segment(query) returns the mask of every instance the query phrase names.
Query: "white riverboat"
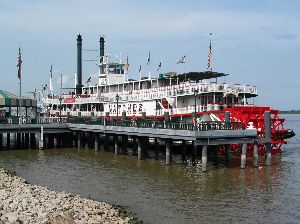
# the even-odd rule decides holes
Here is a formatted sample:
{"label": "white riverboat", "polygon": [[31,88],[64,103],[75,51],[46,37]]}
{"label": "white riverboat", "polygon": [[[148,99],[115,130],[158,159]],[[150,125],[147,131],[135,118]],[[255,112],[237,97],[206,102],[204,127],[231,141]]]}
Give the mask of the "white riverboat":
{"label": "white riverboat", "polygon": [[[154,119],[163,119],[166,114],[174,121],[184,121],[191,122],[202,121],[224,121],[225,117],[225,111],[231,112],[230,121],[236,121],[243,122],[246,127],[250,121],[252,126],[257,129],[260,137],[264,137],[264,111],[271,111],[272,141],[272,153],[277,153],[281,151],[281,145],[285,143],[285,138],[290,137],[289,132],[283,125],[284,119],[278,117],[278,111],[266,106],[258,106],[254,105],[254,98],[258,96],[257,88],[251,85],[222,83],[217,81],[219,77],[227,76],[227,74],[209,71],[199,72],[190,72],[182,74],[177,74],[174,72],[163,74],[157,74],[158,77],[154,78],[149,75],[146,77],[141,77],[137,80],[132,80],[127,78],[128,61],[114,61],[108,54],[104,54],[104,37],[100,36],[100,59],[97,65],[99,69],[98,82],[96,85],[89,85],[88,81],[86,85],[82,85],[82,40],[81,35],[78,35],[77,42],[77,64],[76,87],[65,93],[55,95],[51,93],[45,94],[43,98],[44,112],[53,117],[61,116],[66,117],[105,118],[120,119],[126,115],[126,119],[139,119],[143,117]],[[259,149],[261,154],[265,153],[263,145]]]}
{"label": "white riverboat", "polygon": [[[212,113],[229,108],[235,105],[251,106],[249,98],[257,97],[257,90],[255,86],[238,84],[219,83],[215,81],[220,77],[228,75],[227,74],[208,71],[202,72],[192,72],[178,75],[173,72],[165,74],[158,74],[156,78],[146,77],[136,80],[126,79],[126,62],[121,62],[113,61],[109,56],[104,54],[104,38],[100,37],[100,49],[103,47],[103,51],[100,50],[100,62],[97,65],[99,69],[98,84],[82,86],[81,81],[78,81],[77,89],[55,97],[51,94],[49,94],[43,98],[43,104],[51,116],[58,116],[58,113],[64,116],[104,117],[108,111],[110,117],[120,116],[125,112],[127,117],[141,117],[144,111],[147,117],[155,118],[163,116],[165,112],[169,113],[170,117],[175,117],[179,119],[184,119],[191,116],[195,111],[198,115],[208,112]],[[81,73],[81,54],[78,62],[78,73]],[[212,114],[211,119],[219,119]],[[79,41],[79,46],[81,43],[81,35]]]}

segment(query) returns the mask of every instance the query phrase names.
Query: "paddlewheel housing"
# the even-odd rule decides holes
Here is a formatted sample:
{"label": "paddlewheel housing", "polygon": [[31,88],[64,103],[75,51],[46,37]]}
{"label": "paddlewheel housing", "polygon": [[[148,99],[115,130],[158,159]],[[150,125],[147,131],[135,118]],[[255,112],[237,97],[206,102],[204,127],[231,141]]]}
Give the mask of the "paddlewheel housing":
{"label": "paddlewheel housing", "polygon": [[[222,112],[226,111],[230,112],[230,118],[232,122],[244,122],[245,127],[249,126],[249,122],[252,122],[254,127],[258,130],[258,138],[265,138],[264,115],[264,111],[270,111],[271,115],[271,140],[272,154],[281,153],[281,148],[282,144],[286,144],[285,138],[290,134],[288,134],[289,130],[284,128],[283,122],[284,124],[285,119],[278,117],[279,110],[274,110],[269,107],[249,106],[234,106],[231,108],[227,108]],[[239,154],[241,151],[241,144],[232,144],[230,147],[232,152]],[[264,155],[266,151],[265,144],[259,142],[258,147],[258,155]],[[254,144],[248,144],[247,153],[248,156],[252,156],[253,152]],[[217,114],[220,119],[224,121],[224,113]],[[225,147],[220,145],[219,150],[221,152],[225,152]]]}

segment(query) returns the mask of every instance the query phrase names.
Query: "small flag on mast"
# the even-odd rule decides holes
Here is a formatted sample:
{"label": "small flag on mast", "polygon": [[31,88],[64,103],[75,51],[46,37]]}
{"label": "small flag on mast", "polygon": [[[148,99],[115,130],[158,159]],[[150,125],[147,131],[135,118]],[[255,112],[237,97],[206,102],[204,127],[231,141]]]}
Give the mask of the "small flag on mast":
{"label": "small flag on mast", "polygon": [[52,66],[51,64],[50,71],[50,78],[52,78]]}
{"label": "small flag on mast", "polygon": [[181,57],[181,58],[177,60],[177,64],[184,63],[186,63],[186,53],[185,55]]}
{"label": "small flag on mast", "polygon": [[208,53],[208,60],[207,69],[211,68],[209,69],[212,70],[212,54],[211,41],[211,37],[212,33],[210,33],[210,43]]}
{"label": "small flag on mast", "polygon": [[21,66],[22,62],[21,55],[21,49],[19,48],[18,63],[17,65],[18,69],[18,78],[21,79]]}
{"label": "small flag on mast", "polygon": [[157,69],[158,72],[160,70],[162,65],[160,61],[158,68]]}
{"label": "small flag on mast", "polygon": [[139,75],[140,77],[139,77],[141,81],[141,73],[142,68],[140,64],[139,71]]}
{"label": "small flag on mast", "polygon": [[129,66],[129,64],[128,57],[127,55],[125,67],[128,72]]}
{"label": "small flag on mast", "polygon": [[89,77],[86,82],[86,84],[90,83],[91,81],[91,77]]}
{"label": "small flag on mast", "polygon": [[149,50],[149,55],[147,61],[147,66],[151,65],[150,64],[150,60],[151,60],[150,56],[150,52]]}
{"label": "small flag on mast", "polygon": [[49,89],[52,93],[53,92],[52,79],[52,64],[50,68],[49,79]]}

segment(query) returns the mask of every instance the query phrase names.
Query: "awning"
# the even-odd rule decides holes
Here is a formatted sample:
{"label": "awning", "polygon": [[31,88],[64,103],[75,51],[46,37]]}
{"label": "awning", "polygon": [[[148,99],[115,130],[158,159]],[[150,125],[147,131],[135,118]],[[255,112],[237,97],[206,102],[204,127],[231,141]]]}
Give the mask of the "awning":
{"label": "awning", "polygon": [[[20,105],[19,100],[20,102],[19,96],[16,95],[12,93],[2,90],[0,90],[0,107],[17,107]],[[37,105],[37,100],[27,98],[27,97],[22,96],[21,102],[21,106],[24,107],[36,107]]]}

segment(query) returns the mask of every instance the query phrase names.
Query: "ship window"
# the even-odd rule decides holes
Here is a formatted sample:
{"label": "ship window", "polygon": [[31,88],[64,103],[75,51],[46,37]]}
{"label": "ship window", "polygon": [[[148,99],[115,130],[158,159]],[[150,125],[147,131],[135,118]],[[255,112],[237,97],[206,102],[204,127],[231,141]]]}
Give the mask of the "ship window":
{"label": "ship window", "polygon": [[80,107],[80,111],[87,111],[87,104],[81,104]]}

